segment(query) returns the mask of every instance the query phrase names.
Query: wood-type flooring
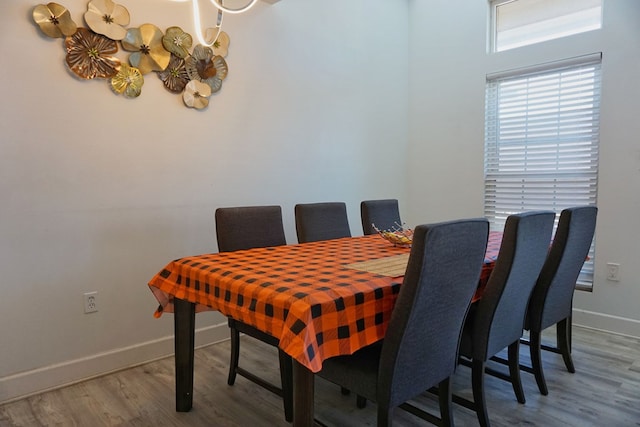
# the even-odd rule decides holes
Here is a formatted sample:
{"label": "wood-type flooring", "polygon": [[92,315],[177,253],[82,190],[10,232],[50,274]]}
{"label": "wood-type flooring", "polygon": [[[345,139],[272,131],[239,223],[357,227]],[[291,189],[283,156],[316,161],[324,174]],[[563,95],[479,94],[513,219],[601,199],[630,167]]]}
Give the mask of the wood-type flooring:
{"label": "wood-type flooring", "polygon": [[[64,426],[97,427],[107,426],[182,427],[219,426],[223,427],[288,426],[284,419],[281,399],[239,376],[233,387],[226,384],[230,343],[226,341],[195,350],[194,408],[188,413],[175,413],[173,357],[167,358],[5,404],[0,407],[0,427]],[[573,328],[573,357],[577,373],[571,374],[565,370],[561,356],[547,352],[543,355],[549,393],[548,397],[539,394],[532,374],[522,373],[527,403],[517,404],[510,384],[487,375],[486,388],[489,413],[493,427],[511,426],[570,427],[623,427],[640,426],[640,340],[577,327]],[[339,387],[316,378],[315,415],[321,426],[376,426],[376,406],[370,402],[365,409],[357,409],[354,395],[343,396]],[[242,337],[241,365],[257,371],[278,382],[278,363],[275,349],[247,337]],[[470,370],[460,365],[454,379],[454,393],[471,399]],[[478,426],[474,412],[455,405],[454,418],[457,426]],[[394,414],[394,426],[404,427],[429,425],[425,422],[399,409]],[[417,399],[418,403],[428,408],[436,408],[435,401],[428,395]],[[521,346],[521,361],[528,362],[528,347]],[[549,333],[544,340],[550,342],[555,338]]]}

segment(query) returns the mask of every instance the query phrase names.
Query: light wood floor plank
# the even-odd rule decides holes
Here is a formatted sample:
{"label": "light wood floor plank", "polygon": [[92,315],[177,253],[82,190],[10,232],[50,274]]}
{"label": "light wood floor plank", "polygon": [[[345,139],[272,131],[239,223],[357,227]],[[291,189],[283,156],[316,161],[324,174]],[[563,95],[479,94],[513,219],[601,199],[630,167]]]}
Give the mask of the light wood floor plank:
{"label": "light wood floor plank", "polygon": [[[194,407],[190,413],[175,413],[173,358],[168,358],[0,406],[0,427],[71,426],[108,427],[119,426],[189,427],[220,426],[224,427],[289,426],[284,420],[281,399],[239,376],[232,388],[226,384],[230,343],[225,342],[197,350],[195,354]],[[577,374],[568,374],[559,355],[543,352],[549,395],[540,396],[532,374],[522,373],[527,401],[524,405],[517,403],[510,385],[488,375],[486,381],[487,403],[493,427],[521,425],[548,427],[640,427],[640,340],[574,327],[573,354]],[[376,406],[370,402],[365,409],[356,409],[355,396],[342,396],[338,386],[316,379],[316,418],[328,426],[376,426]],[[263,374],[275,383],[279,381],[277,353],[273,348],[243,336],[241,364]],[[454,379],[454,393],[471,399],[470,370],[460,365]],[[477,426],[475,413],[455,405],[454,415],[457,426]],[[398,409],[394,417],[394,425],[401,427],[424,426],[424,422]],[[432,396],[422,395],[414,403],[429,410],[437,410],[437,405]],[[529,363],[528,347],[521,346],[522,363]],[[549,334],[544,340],[552,344],[554,336]]]}

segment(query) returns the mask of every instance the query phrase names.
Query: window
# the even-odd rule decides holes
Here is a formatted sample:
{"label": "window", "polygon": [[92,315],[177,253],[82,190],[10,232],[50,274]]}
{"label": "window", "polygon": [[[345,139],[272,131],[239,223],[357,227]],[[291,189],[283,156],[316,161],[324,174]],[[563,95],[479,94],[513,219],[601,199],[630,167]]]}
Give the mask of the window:
{"label": "window", "polygon": [[519,47],[601,28],[602,0],[492,0],[491,4],[492,40],[492,52],[498,52]]}
{"label": "window", "polygon": [[[550,209],[558,213],[567,206],[596,205],[598,163],[601,53],[560,62],[537,67],[487,76],[485,131],[485,215],[496,229],[502,229],[508,215],[529,210]],[[593,280],[593,245],[589,261],[585,263],[579,282],[579,287],[591,287]]]}

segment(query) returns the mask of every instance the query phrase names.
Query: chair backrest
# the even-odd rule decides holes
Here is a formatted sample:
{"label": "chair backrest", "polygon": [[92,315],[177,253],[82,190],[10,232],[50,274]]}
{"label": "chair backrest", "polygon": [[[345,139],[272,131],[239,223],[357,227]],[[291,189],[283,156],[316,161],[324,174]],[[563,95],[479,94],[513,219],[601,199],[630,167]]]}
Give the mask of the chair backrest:
{"label": "chair backrest", "polygon": [[351,235],[346,208],[346,204],[342,202],[326,202],[322,203],[299,204],[294,207],[296,229],[298,242],[302,243],[325,240],[347,237],[351,237]]}
{"label": "chair backrest", "polygon": [[457,364],[459,342],[464,319],[478,283],[486,249],[489,227],[487,219],[469,219],[415,227],[411,251],[403,283],[393,310],[383,343],[379,369],[378,390],[378,403],[388,401],[392,407],[415,396],[452,375]]}
{"label": "chair backrest", "polygon": [[529,306],[528,327],[541,331],[571,315],[573,294],[577,280],[583,265],[588,255],[595,231],[597,212],[597,206],[584,206],[565,209],[561,213],[552,245],[532,294]]}
{"label": "chair backrest", "polygon": [[282,211],[280,206],[253,206],[249,207],[238,207],[218,208],[215,212],[215,222],[218,247],[220,252],[226,252],[261,247],[277,246],[286,244],[282,218]]}
{"label": "chair backrest", "polygon": [[522,336],[528,302],[532,291],[548,252],[556,213],[549,211],[537,211],[510,215],[506,221],[499,254],[475,313],[472,333],[473,345],[473,359],[486,360],[517,340]]}
{"label": "chair backrest", "polygon": [[402,226],[397,199],[381,199],[379,200],[370,200],[362,201],[360,206],[361,212],[361,218],[364,235],[376,234],[373,224],[380,230],[387,230],[396,228]]}

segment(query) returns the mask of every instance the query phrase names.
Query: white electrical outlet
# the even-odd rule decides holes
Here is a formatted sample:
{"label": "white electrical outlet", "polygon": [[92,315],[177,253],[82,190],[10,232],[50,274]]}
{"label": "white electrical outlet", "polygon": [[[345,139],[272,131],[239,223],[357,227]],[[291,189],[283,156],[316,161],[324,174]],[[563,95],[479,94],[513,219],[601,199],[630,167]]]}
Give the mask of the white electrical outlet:
{"label": "white electrical outlet", "polygon": [[99,292],[95,291],[94,292],[90,292],[84,293],[84,313],[90,313],[97,312],[98,310],[97,301],[97,297],[98,293]]}
{"label": "white electrical outlet", "polygon": [[614,263],[610,262],[608,263],[607,264],[607,280],[612,281],[619,281],[620,279],[619,275],[620,273],[620,264],[618,263]]}

